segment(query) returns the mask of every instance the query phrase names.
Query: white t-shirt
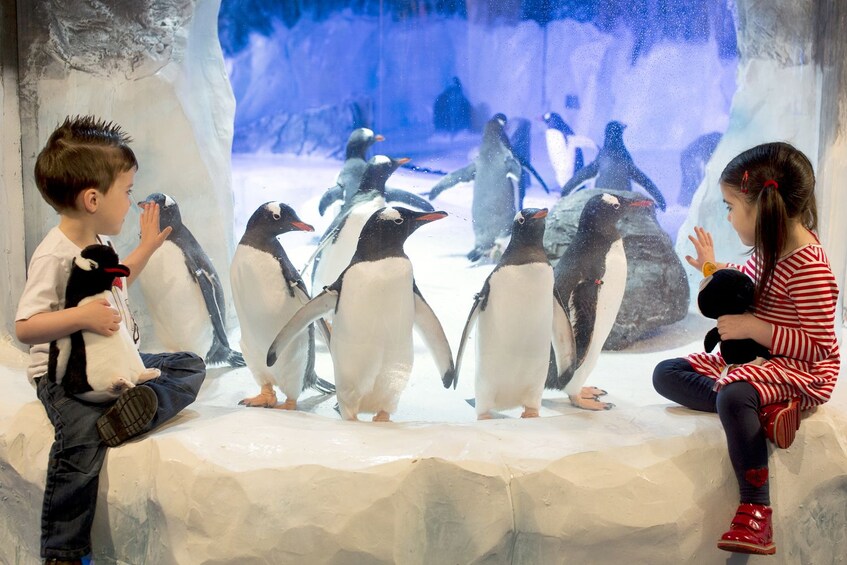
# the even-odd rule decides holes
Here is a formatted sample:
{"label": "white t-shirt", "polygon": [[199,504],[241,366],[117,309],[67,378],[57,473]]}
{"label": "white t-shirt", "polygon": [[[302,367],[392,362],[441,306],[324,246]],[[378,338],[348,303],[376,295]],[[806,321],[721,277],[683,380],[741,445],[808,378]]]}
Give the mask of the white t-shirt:
{"label": "white t-shirt", "polygon": [[[82,250],[65,235],[58,227],[54,227],[48,233],[33,253],[27,272],[27,280],[19,302],[15,320],[22,321],[40,313],[62,310],[65,305],[65,292],[73,260]],[[32,345],[30,349],[30,364],[27,370],[28,378],[31,384],[35,378],[45,375],[47,371],[49,351],[49,343]],[[111,305],[121,313],[123,324],[135,325],[130,313],[125,288],[115,286],[109,298]],[[111,245],[106,237],[99,236],[101,243]],[[121,287],[127,287],[124,279]]]}

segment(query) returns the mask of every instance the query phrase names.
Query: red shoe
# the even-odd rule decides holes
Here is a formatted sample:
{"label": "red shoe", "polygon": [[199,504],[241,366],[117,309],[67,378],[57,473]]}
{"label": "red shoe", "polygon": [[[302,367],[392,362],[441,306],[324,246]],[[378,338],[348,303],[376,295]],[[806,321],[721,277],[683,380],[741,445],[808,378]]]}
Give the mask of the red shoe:
{"label": "red shoe", "polygon": [[770,404],[761,408],[759,416],[762,425],[767,438],[773,442],[777,447],[785,449],[789,447],[793,442],[800,423],[799,403],[797,399],[792,399],[786,402]]}
{"label": "red shoe", "polygon": [[777,551],[772,539],[771,507],[755,504],[741,503],[731,524],[730,530],[723,534],[717,545],[718,548],[726,551],[749,554],[772,555]]}

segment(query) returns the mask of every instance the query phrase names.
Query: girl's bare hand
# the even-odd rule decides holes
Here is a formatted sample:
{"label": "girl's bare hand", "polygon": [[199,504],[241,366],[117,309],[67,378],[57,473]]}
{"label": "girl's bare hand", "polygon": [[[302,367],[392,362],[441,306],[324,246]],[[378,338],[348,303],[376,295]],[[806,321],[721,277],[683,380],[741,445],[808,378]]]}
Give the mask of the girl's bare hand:
{"label": "girl's bare hand", "polygon": [[687,236],[693,244],[696,252],[696,257],[687,254],[685,258],[688,263],[699,271],[701,271],[704,263],[709,262],[715,262],[715,257],[713,240],[710,233],[700,226],[694,228],[695,234]]}

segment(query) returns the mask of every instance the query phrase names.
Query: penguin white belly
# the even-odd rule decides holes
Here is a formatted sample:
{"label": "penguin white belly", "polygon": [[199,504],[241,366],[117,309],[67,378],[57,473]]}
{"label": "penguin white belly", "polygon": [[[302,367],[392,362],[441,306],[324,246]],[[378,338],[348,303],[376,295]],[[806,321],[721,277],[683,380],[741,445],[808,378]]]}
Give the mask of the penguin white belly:
{"label": "penguin white belly", "polygon": [[166,240],[160,248],[151,257],[138,279],[157,337],[167,351],[190,351],[204,358],[212,345],[213,329],[208,310],[200,288],[188,271],[182,250],[175,244]]}
{"label": "penguin white belly", "polygon": [[359,236],[365,223],[375,211],[385,206],[384,198],[379,197],[370,201],[359,204],[351,210],[335,242],[327,245],[321,253],[321,257],[316,269],[312,294],[317,295],[324,287],[332,284],[349,264],[356,250]]}
{"label": "penguin white belly", "polygon": [[548,264],[534,263],[525,265],[504,267],[494,272],[489,280],[489,294],[486,309],[480,312],[477,324],[476,389],[476,410],[479,415],[494,409],[504,409],[519,406],[539,409],[550,357],[553,313],[553,268]]}
{"label": "penguin white belly", "polygon": [[622,239],[618,239],[611,246],[606,256],[605,273],[598,294],[594,327],[584,361],[564,390],[568,395],[578,395],[587,378],[595,367],[603,346],[612,329],[621,304],[626,286],[627,274],[627,263]]}
{"label": "penguin white belly", "polygon": [[572,147],[569,147],[564,135],[558,130],[552,128],[548,128],[545,133],[548,155],[555,174],[556,180],[560,187],[567,183],[573,175],[574,171],[574,151]]}
{"label": "penguin white belly", "polygon": [[[122,391],[135,385],[146,370],[139,353],[125,323],[121,323],[119,331],[109,336],[105,336],[89,331],[82,331],[83,340],[85,345],[86,372],[87,380],[93,391],[78,394],[79,397],[92,402],[103,402],[116,398]],[[79,301],[79,307],[98,299],[111,299],[111,293],[104,292]]]}
{"label": "penguin white belly", "polygon": [[400,395],[405,388],[413,365],[413,327],[415,315],[412,266],[407,258],[389,258],[378,261],[359,263],[351,267],[345,275],[334,320],[330,347],[334,367],[337,395],[342,415],[346,419],[352,419],[360,412],[395,412]]}
{"label": "penguin white belly", "polygon": [[302,390],[308,359],[309,340],[308,332],[301,333],[284,349],[279,352],[277,362],[271,367],[267,367],[266,360],[267,352],[274,338],[303,304],[296,296],[290,295],[278,260],[270,254],[248,246],[238,245],[234,254],[230,272],[234,303],[241,331],[240,345],[245,362],[259,385],[276,384],[288,398],[297,398]]}

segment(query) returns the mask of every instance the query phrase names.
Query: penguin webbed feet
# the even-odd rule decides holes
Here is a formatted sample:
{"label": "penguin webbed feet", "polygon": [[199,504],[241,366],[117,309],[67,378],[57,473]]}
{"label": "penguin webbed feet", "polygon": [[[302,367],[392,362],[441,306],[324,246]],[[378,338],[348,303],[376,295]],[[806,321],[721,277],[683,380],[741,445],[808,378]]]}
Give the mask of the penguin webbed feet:
{"label": "penguin webbed feet", "polygon": [[477,265],[496,263],[503,254],[504,248],[501,244],[496,243],[488,247],[478,246],[468,252],[467,257],[470,261]]}
{"label": "penguin webbed feet", "polygon": [[445,389],[449,389],[451,386],[455,390],[457,385],[458,375],[454,367],[447,370],[442,377],[442,382]]}

